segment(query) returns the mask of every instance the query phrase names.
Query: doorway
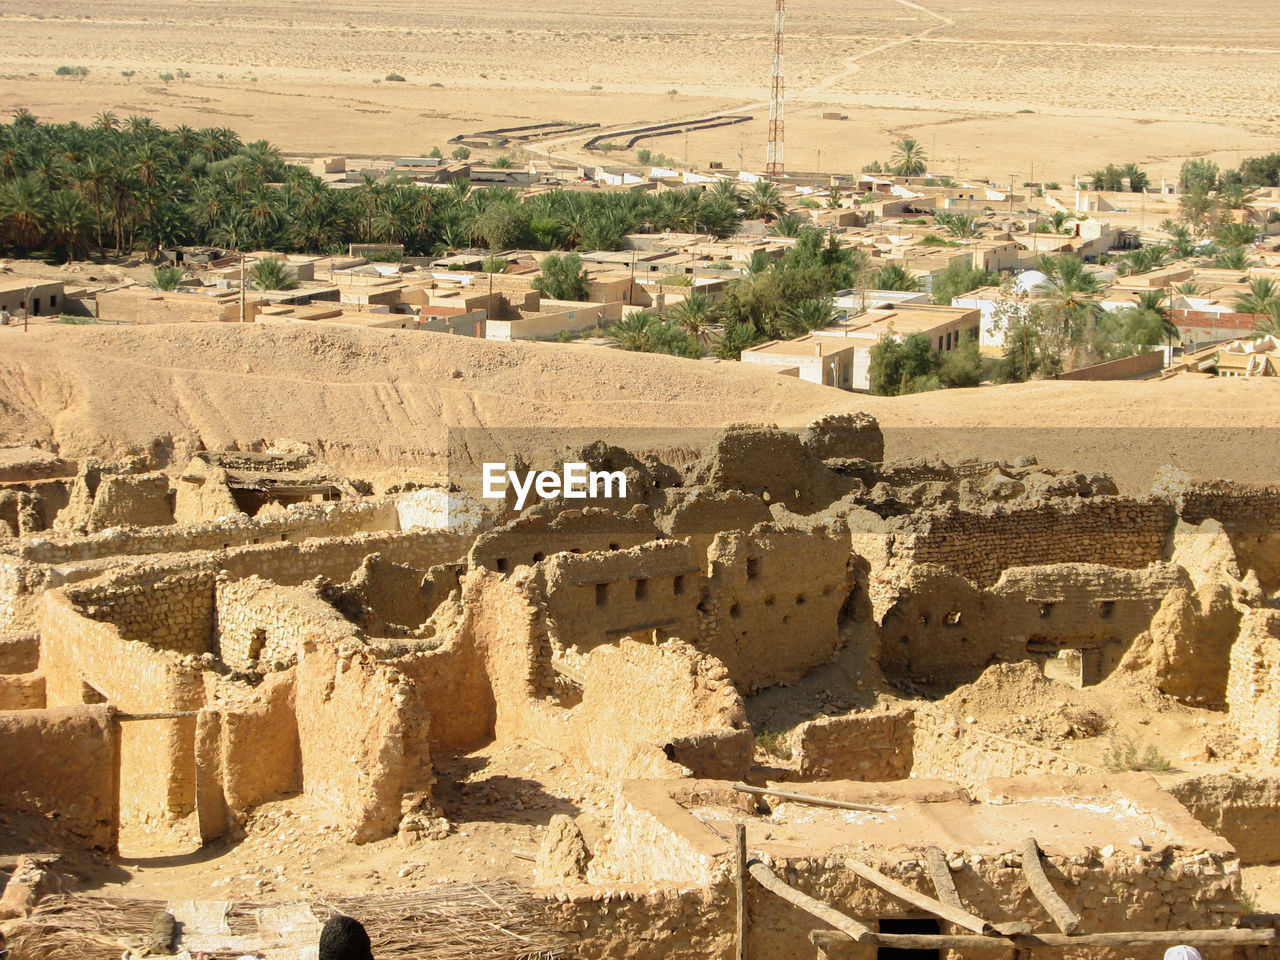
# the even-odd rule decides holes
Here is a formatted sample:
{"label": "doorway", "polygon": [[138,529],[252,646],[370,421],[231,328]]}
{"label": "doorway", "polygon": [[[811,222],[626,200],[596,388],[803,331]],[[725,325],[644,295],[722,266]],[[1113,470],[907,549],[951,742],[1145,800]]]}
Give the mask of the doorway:
{"label": "doorway", "polygon": [[[879,933],[891,934],[939,935],[941,931],[937,920],[930,918],[886,918],[879,920]],[[877,960],[940,960],[940,950],[906,949],[886,947],[879,947],[877,951]]]}

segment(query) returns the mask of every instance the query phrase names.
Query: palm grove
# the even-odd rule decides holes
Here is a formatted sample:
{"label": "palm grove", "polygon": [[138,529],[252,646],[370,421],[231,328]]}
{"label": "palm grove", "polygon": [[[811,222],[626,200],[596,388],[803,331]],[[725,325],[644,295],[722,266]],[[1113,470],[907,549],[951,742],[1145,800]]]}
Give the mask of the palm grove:
{"label": "palm grove", "polygon": [[[278,149],[266,141],[245,143],[229,128],[160,127],[147,117],[100,113],[91,124],[46,124],[21,108],[0,131],[0,250],[10,255],[72,259],[92,251],[122,253],[185,244],[326,254],[343,251],[350,242],[403,244],[408,255],[434,255],[475,245],[495,251],[517,248],[568,251],[544,261],[541,288],[546,296],[581,297],[584,274],[574,250],[619,250],[629,232],[689,231],[727,238],[747,219],[769,221],[773,234],[797,239],[781,259],[758,253],[718,304],[695,291],[661,317],[642,311],[608,332],[621,347],[695,357],[710,349],[725,358],[763,340],[795,337],[833,322],[832,293],[853,287],[919,290],[919,279],[896,263],[872,269],[869,257],[789,213],[776,185],[760,181],[744,192],[725,180],[704,189],[606,193],[555,190],[530,196],[505,187],[474,189],[463,179],[441,189],[421,189],[406,178],[369,179],[352,189],[335,190],[303,168],[285,164]],[[1153,300],[1116,316],[1103,316],[1091,298],[1098,281],[1072,256],[1045,258],[1046,300],[1011,317],[1006,342],[1018,344],[998,369],[983,369],[974,343],[947,359],[909,338],[877,347],[872,389],[889,393],[975,383],[986,374],[1021,380],[1159,341],[1170,334],[1164,303]],[[1225,265],[1242,259],[1249,234],[1221,213],[1249,200],[1254,182],[1274,183],[1280,175],[1280,157],[1246,160],[1239,175],[1189,164],[1183,175],[1190,183],[1182,222],[1168,225],[1175,242],[1134,252],[1121,268],[1148,269],[1166,258],[1198,249]],[[954,263],[936,279],[933,294],[938,303],[997,280],[985,271]],[[971,215],[942,213],[935,220],[951,238],[974,237],[979,226]],[[919,174],[925,154],[913,140],[895,143],[894,168]]]}

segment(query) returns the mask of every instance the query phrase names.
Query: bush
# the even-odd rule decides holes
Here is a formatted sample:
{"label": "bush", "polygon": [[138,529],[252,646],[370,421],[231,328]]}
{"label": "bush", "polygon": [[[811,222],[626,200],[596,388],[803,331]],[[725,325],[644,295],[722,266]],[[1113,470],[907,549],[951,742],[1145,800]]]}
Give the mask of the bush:
{"label": "bush", "polygon": [[288,267],[283,258],[274,257],[261,260],[250,271],[253,288],[260,290],[289,290],[297,288],[298,284],[296,273]]}
{"label": "bush", "polygon": [[72,76],[82,78],[88,74],[88,68],[83,66],[69,66],[63,65],[55,69],[55,75],[60,76]]}
{"label": "bush", "polygon": [[1114,772],[1135,771],[1166,771],[1171,769],[1171,763],[1161,755],[1155,745],[1148,745],[1140,755],[1138,746],[1131,738],[1124,736],[1117,736],[1112,739],[1111,744],[1104,753],[1103,760],[1107,769]]}
{"label": "bush", "polygon": [[385,76],[385,80],[389,82],[405,82],[405,77],[397,73],[391,73]]}
{"label": "bush", "polygon": [[175,79],[174,74],[170,72],[166,72],[159,75],[159,79],[166,83],[166,84]]}
{"label": "bush", "polygon": [[177,290],[185,276],[185,272],[183,268],[175,264],[169,265],[160,265],[153,268],[152,278],[146,286],[163,291]]}
{"label": "bush", "polygon": [[782,732],[763,730],[755,736],[756,746],[766,755],[785,760],[792,758],[792,752],[789,746],[785,743]]}
{"label": "bush", "polygon": [[471,150],[465,146],[458,146],[450,153],[453,160],[460,161],[464,161],[470,158],[471,154]]}
{"label": "bush", "polygon": [[533,288],[542,296],[556,300],[585,300],[586,296],[585,286],[586,272],[579,255],[571,253],[563,255],[552,254],[542,260],[539,275],[533,280]]}

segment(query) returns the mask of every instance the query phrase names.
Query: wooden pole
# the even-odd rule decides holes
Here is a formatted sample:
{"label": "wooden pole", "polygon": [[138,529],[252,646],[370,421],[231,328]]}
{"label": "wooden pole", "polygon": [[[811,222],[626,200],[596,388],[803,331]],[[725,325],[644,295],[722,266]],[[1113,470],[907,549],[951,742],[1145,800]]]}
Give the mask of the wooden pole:
{"label": "wooden pole", "polygon": [[780,799],[804,804],[867,812],[888,813],[888,809],[884,808],[831,799],[795,792],[770,788],[760,788],[736,782],[733,786],[734,791],[755,795],[776,797]]}
{"label": "wooden pole", "polygon": [[912,889],[857,860],[845,860],[845,866],[849,871],[894,897],[966,930],[985,935],[995,935],[993,924],[962,909],[942,902]]}
{"label": "wooden pole", "polygon": [[775,895],[833,927],[852,940],[860,943],[874,942],[877,936],[872,930],[856,920],[838,912],[828,905],[793,888],[782,881],[764,864],[757,860],[751,860],[746,868],[750,876]]}
{"label": "wooden pole", "polygon": [[925,848],[925,863],[939,901],[957,909],[963,909],[963,903],[953,882],[945,855],[941,849],[932,845]]}
{"label": "wooden pole", "polygon": [[[874,934],[874,943],[883,947],[920,950],[960,950],[1059,949],[1085,947],[1129,947],[1185,945],[1233,946],[1268,945],[1275,943],[1276,933],[1275,929],[1243,929],[1231,928],[1214,930],[1175,930],[1118,932],[1072,935],[1046,933],[1021,935],[1007,938],[970,935]],[[839,932],[815,929],[809,935],[810,941],[824,950],[852,945],[852,941]]]}
{"label": "wooden pole", "polygon": [[745,960],[746,950],[746,914],[747,910],[746,895],[747,864],[746,847],[746,825],[738,822],[735,826],[735,893],[736,897],[735,960]]}
{"label": "wooden pole", "polygon": [[1044,908],[1058,928],[1066,935],[1074,934],[1080,923],[1080,919],[1070,908],[1052,886],[1044,870],[1040,857],[1040,850],[1034,837],[1030,837],[1024,843],[1022,859],[1022,871],[1034,896]]}

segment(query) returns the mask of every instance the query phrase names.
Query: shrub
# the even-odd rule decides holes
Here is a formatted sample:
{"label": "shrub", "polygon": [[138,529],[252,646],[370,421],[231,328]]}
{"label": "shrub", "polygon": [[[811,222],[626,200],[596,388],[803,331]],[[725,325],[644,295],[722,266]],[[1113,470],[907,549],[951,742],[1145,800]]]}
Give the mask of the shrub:
{"label": "shrub", "polygon": [[386,75],[385,80],[389,82],[405,82],[405,77],[395,72]]}
{"label": "shrub", "polygon": [[183,268],[175,264],[154,266],[151,279],[146,286],[163,291],[172,291],[178,288],[185,276]]}
{"label": "shrub", "polygon": [[452,159],[459,161],[466,161],[471,155],[471,150],[465,146],[457,146],[451,153]]}
{"label": "shrub", "polygon": [[72,76],[82,78],[88,74],[88,68],[83,66],[69,66],[63,65],[55,69],[55,75],[60,76]]}
{"label": "shrub", "polygon": [[778,731],[763,730],[755,736],[755,740],[758,748],[767,755],[788,761],[792,756],[792,751],[783,738],[783,734]]}
{"label": "shrub", "polygon": [[1114,772],[1133,771],[1168,771],[1171,767],[1171,762],[1162,756],[1154,745],[1149,745],[1140,754],[1138,746],[1132,738],[1125,736],[1114,736],[1103,756],[1103,762],[1107,769]]}
{"label": "shrub", "polygon": [[159,75],[159,79],[166,83],[166,84],[175,79],[174,74],[170,72],[166,72]]}
{"label": "shrub", "polygon": [[298,282],[296,274],[285,262],[282,258],[273,257],[261,260],[252,269],[250,273],[254,288],[261,290],[288,290],[297,288]]}

